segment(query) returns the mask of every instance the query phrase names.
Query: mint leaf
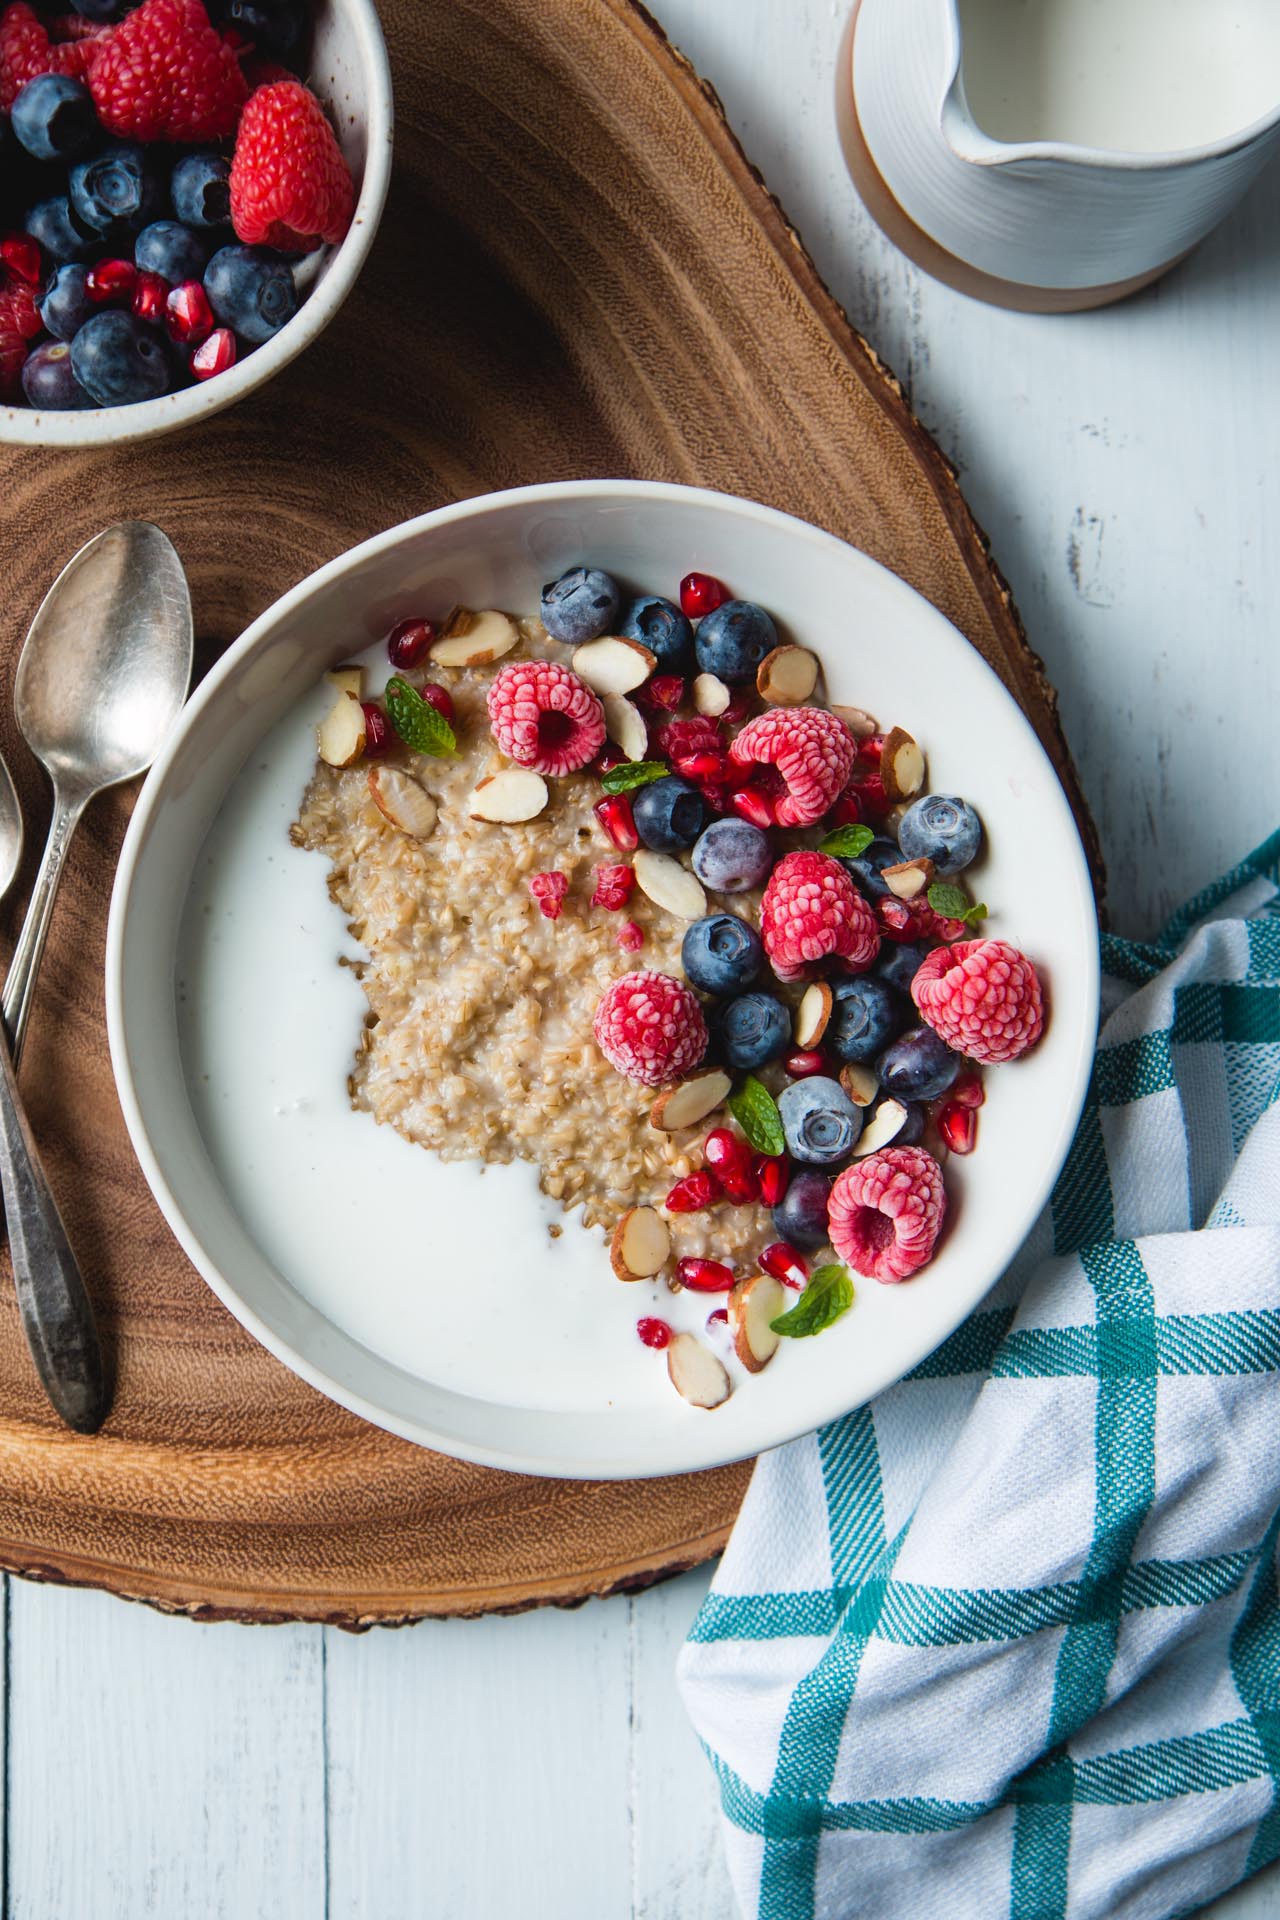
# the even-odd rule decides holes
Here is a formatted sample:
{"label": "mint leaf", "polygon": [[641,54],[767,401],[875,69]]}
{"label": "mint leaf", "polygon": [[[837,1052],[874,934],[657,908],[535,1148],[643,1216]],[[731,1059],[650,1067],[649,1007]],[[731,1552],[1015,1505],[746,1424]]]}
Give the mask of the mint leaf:
{"label": "mint leaf", "polygon": [[820,841],[818,850],[837,857],[846,858],[857,858],[870,846],[875,836],[871,828],[864,825],[851,825],[838,828]]}
{"label": "mint leaf", "polygon": [[601,777],[601,784],[605,792],[612,795],[633,790],[667,776],[670,771],[666,763],[654,761],[636,761],[624,763],[605,772]]}
{"label": "mint leaf", "polygon": [[964,914],[959,916],[966,925],[975,924],[985,919],[988,914],[988,909],[984,902],[970,907]]}
{"label": "mint leaf", "polygon": [[384,696],[388,716],[398,736],[412,751],[434,757],[447,757],[456,754],[456,737],[448,721],[401,677],[393,676],[387,683]]}
{"label": "mint leaf", "polygon": [[810,1337],[823,1331],[846,1313],[854,1302],[854,1287],[846,1268],[838,1263],[816,1268],[794,1307],[770,1323],[772,1330],[782,1336],[794,1338]]}
{"label": "mint leaf", "polygon": [[777,1104],[765,1086],[754,1076],[748,1075],[729,1098],[727,1106],[754,1150],[774,1157],[785,1152],[785,1136]]}
{"label": "mint leaf", "polygon": [[938,881],[929,887],[927,896],[928,902],[935,912],[944,917],[957,920],[967,925],[981,921],[987,917],[988,910],[985,904],[971,904],[966,893],[958,886]]}

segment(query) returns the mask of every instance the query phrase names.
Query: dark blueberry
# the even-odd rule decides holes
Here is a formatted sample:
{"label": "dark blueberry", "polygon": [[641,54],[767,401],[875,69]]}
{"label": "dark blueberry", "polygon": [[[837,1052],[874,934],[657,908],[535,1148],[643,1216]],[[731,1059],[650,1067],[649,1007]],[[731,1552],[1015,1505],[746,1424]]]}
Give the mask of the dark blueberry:
{"label": "dark blueberry", "polygon": [[36,346],[25,361],[22,372],[22,383],[25,397],[32,408],[47,410],[76,410],[94,407],[95,402],[74,376],[71,359],[71,346],[63,340],[53,340]]}
{"label": "dark blueberry", "polygon": [[884,867],[900,863],[903,857],[897,846],[888,838],[876,837],[861,854],[853,857],[841,857],[841,863],[866,896],[872,900],[888,897],[890,890],[881,877],[881,871]]}
{"label": "dark blueberry", "polygon": [[777,630],[771,617],[765,610],[748,601],[729,600],[702,619],[696,633],[696,657],[699,668],[730,684],[738,684],[753,680],[762,661],[778,644]]}
{"label": "dark blueberry", "polygon": [[226,20],[238,27],[261,48],[277,56],[289,56],[301,45],[308,18],[307,8],[303,0],[227,0],[221,10]]}
{"label": "dark blueberry", "polygon": [[653,850],[672,852],[690,847],[700,837],[706,818],[706,803],[696,788],[676,776],[667,776],[640,788],[632,796],[632,809],[636,830],[643,844]]}
{"label": "dark blueberry", "polygon": [[916,801],[902,817],[899,827],[899,841],[903,857],[907,859],[929,858],[940,875],[954,875],[968,867],[976,857],[982,842],[982,827],[978,815],[968,803],[957,796],[927,795]]}
{"label": "dark blueberry", "polygon": [[45,74],[26,83],[13,103],[11,121],[13,133],[26,151],[40,161],[71,160],[83,154],[102,137],[89,89],[80,81],[65,75]]}
{"label": "dark blueberry", "polygon": [[71,345],[72,370],[78,380],[100,406],[121,406],[154,398],[166,392],[172,375],[165,341],[157,332],[128,312],[112,309],[98,313],[81,327]]}
{"label": "dark blueberry", "polygon": [[215,253],[206,271],[204,287],[219,322],[253,345],[260,345],[273,336],[296,313],[299,302],[291,266],[286,257],[264,248],[230,245]]}
{"label": "dark blueberry", "polygon": [[779,1096],[778,1105],[788,1149],[794,1160],[829,1167],[848,1157],[857,1141],[863,1122],[863,1111],[854,1105],[836,1080],[820,1075],[791,1082]]}
{"label": "dark blueberry", "polygon": [[693,869],[706,888],[731,895],[764,885],[773,864],[773,853],[767,835],[759,828],[739,819],[722,818],[708,826],[695,845],[692,857]]}
{"label": "dark blueberry", "polygon": [[540,607],[543,622],[551,638],[566,644],[582,644],[611,630],[617,618],[621,596],[616,582],[601,570],[579,566],[569,570],[543,588]]}
{"label": "dark blueberry", "polygon": [[183,156],[174,166],[169,187],[174,214],[185,225],[198,228],[224,227],[230,220],[229,160],[222,155],[212,152],[195,152]]}
{"label": "dark blueberry", "polygon": [[60,342],[69,342],[84,323],[98,309],[86,291],[87,268],[81,264],[69,263],[61,266],[55,271],[38,303],[40,316],[47,331]]}
{"label": "dark blueberry", "polygon": [[905,993],[910,991],[911,982],[930,949],[924,943],[898,943],[884,941],[875,971],[882,978]]}
{"label": "dark blueberry", "polygon": [[77,14],[96,23],[107,23],[117,21],[129,5],[134,4],[134,0],[71,0],[72,7]]}
{"label": "dark blueberry", "polygon": [[134,260],[139,269],[157,274],[173,286],[202,279],[208,260],[208,245],[195,231],[177,221],[161,220],[148,226],[138,235],[134,250]]}
{"label": "dark blueberry", "polygon": [[705,992],[718,995],[742,993],[760,977],[763,965],[763,947],[758,933],[746,922],[734,915],[722,913],[704,917],[692,923],[684,935],[681,957],[684,971],[691,984]]}
{"label": "dark blueberry", "polygon": [[113,143],[73,167],[69,176],[69,192],[72,208],[79,221],[99,234],[137,232],[159,212],[163,197],[160,165],[154,151],[128,143]]}
{"label": "dark blueberry", "polygon": [[802,1251],[812,1251],[825,1245],[829,1239],[828,1210],[831,1180],[817,1171],[805,1169],[793,1174],[784,1197],[772,1211],[773,1225],[780,1239]]}
{"label": "dark blueberry", "polygon": [[641,596],[633,600],[626,609],[617,630],[621,636],[638,641],[650,649],[656,657],[660,674],[688,675],[694,667],[694,638],[691,623],[675,604],[661,597]]}
{"label": "dark blueberry", "polygon": [[754,992],[730,1001],[720,1009],[715,1023],[725,1061],[733,1068],[744,1071],[752,1070],[780,1056],[791,1045],[791,1015],[784,1003],[768,993]]}
{"label": "dark blueberry", "polygon": [[861,975],[834,985],[832,1014],[825,1036],[825,1043],[842,1061],[862,1063],[874,1059],[910,1022],[910,1008],[893,986],[871,975]]}
{"label": "dark blueberry", "polygon": [[878,1059],[875,1069],[882,1088],[889,1093],[912,1100],[927,1101],[937,1098],[951,1086],[960,1071],[961,1057],[950,1050],[932,1029],[923,1025],[912,1029],[893,1042]]}
{"label": "dark blueberry", "polygon": [[67,196],[63,195],[43,201],[32,207],[25,220],[25,231],[36,240],[55,263],[85,260],[101,249],[101,237],[84,228],[75,216]]}

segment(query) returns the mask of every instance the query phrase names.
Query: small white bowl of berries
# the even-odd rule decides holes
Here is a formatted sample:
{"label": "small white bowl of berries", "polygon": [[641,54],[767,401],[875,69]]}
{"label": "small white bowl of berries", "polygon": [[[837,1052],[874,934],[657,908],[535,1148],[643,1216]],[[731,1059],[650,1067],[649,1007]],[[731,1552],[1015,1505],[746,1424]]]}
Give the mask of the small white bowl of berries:
{"label": "small white bowl of berries", "polygon": [[202,420],[261,385],[319,335],[344,300],[364,263],[381,215],[390,170],[392,99],[385,45],[372,0],[73,0],[73,11],[12,0],[0,6],[0,442],[63,446],[119,444]]}

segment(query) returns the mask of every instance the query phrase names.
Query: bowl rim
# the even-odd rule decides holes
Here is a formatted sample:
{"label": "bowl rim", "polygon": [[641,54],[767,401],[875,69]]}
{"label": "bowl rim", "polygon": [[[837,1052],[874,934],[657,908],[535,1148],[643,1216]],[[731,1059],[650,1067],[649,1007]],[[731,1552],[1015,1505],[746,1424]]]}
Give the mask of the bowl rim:
{"label": "bowl rim", "polygon": [[[282,620],[364,561],[456,520],[481,519],[513,505],[554,506],[591,499],[700,504],[787,526],[792,536],[849,551],[951,627],[952,623],[926,597],[850,542],[778,509],[714,489],[664,482],[608,479],[549,482],[493,492],[446,504],[367,538],[307,575],[266,608],[222,654],[190,697],[169,740],[149,771],[130,818],[113,885],[106,937],[105,998],[110,1060],[126,1128],[149,1189],[182,1250],[217,1298],[259,1344],[317,1391],[381,1430],[454,1458],[535,1477],[581,1479],[585,1470],[581,1458],[566,1454],[529,1455],[502,1443],[474,1444],[390,1411],[300,1352],[248,1301],[205,1249],[155,1154],[134,1074],[133,1048],[125,1020],[124,949],[133,884],[171,773],[202,713]],[[1083,1109],[1093,1068],[1101,1000],[1101,971],[1095,895],[1083,844],[1063,786],[1024,710],[978,649],[972,648],[975,661],[1034,741],[1052,778],[1053,803],[1068,826],[1076,892],[1084,903],[1093,938],[1083,943],[1082,1017],[1075,1041],[1071,1092],[1060,1109],[1054,1143],[1037,1177],[1022,1187],[1018,1233],[994,1272],[937,1344],[979,1306],[1027,1240],[1065,1163]],[[787,1443],[868,1402],[903,1378],[893,1361],[859,1385],[855,1399],[839,1408],[822,1407],[814,1420],[798,1428],[788,1419],[760,1431],[745,1454],[741,1444],[713,1448],[694,1463],[598,1461],[589,1472],[594,1480],[645,1479],[717,1468]],[[971,644],[955,629],[958,644]]]}
{"label": "bowl rim", "polygon": [[364,266],[378,230],[390,182],[394,126],[394,108],[389,56],[374,0],[330,0],[354,25],[367,104],[366,155],[360,191],[347,235],[333,252],[321,279],[281,331],[217,378],[153,399],[121,407],[62,412],[0,405],[0,443],[57,449],[122,446],[198,424],[235,403],[270,380],[318,338],[346,300]]}

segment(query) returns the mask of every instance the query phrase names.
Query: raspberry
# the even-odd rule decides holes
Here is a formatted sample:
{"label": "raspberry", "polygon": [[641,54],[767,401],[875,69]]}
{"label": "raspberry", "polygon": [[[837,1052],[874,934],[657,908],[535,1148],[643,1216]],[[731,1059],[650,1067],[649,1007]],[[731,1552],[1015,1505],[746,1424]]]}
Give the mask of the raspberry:
{"label": "raspberry", "polygon": [[12,400],[20,395],[22,370],[28,356],[30,342],[41,330],[41,320],[35,304],[34,289],[24,284],[16,282],[0,293],[0,400]]}
{"label": "raspberry", "polygon": [[937,949],[926,956],[911,983],[912,996],[923,1018],[952,1049],[986,1065],[1012,1061],[1033,1046],[1042,1032],[1044,1015],[1042,987],[1032,964],[1011,945],[998,940],[972,940]]}
{"label": "raspberry", "polygon": [[940,1168],[932,1156],[917,1146],[890,1147],[870,1155],[848,1168],[836,1179],[829,1198],[829,1227],[832,1246],[843,1260],[858,1273],[888,1285],[908,1278],[926,1264],[931,1257],[945,1213],[946,1199]]}
{"label": "raspberry", "polygon": [[500,750],[516,763],[545,775],[560,775],[582,769],[604,745],[606,728],[601,701],[576,674],[558,663],[538,660],[510,664],[500,671],[490,687],[487,703],[493,737]]}
{"label": "raspberry", "polygon": [[87,43],[73,42],[54,45],[44,24],[24,0],[15,0],[0,15],[0,112],[9,113],[18,94],[31,79],[50,73],[83,77],[87,61]]}
{"label": "raspberry", "polygon": [[233,226],[240,242],[291,252],[307,252],[323,242],[338,244],[347,233],[354,207],[354,188],[350,171],[319,100],[297,80],[260,87],[252,96],[240,119],[230,178],[230,201]]}
{"label": "raspberry", "polygon": [[802,979],[813,964],[832,957],[842,960],[848,971],[857,972],[869,967],[878,952],[879,936],[873,911],[856,891],[846,870],[833,857],[814,851],[796,851],[785,856],[774,868],[761,900],[760,930],[765,950],[775,974],[782,980]]}
{"label": "raspberry", "polygon": [[645,938],[642,928],[633,920],[627,920],[620,926],[616,938],[616,943],[624,952],[637,952],[644,944]]}
{"label": "raspberry", "polygon": [[786,828],[812,825],[827,811],[845,787],[855,757],[855,744],[843,722],[825,708],[796,707],[773,709],[748,722],[730,745],[731,758],[744,769],[758,763],[773,764],[788,787],[777,807],[777,823]]}
{"label": "raspberry", "polygon": [[700,1005],[689,987],[669,976],[649,969],[626,973],[609,987],[595,1008],[593,1033],[603,1055],[618,1072],[645,1085],[660,1086],[677,1080],[703,1060],[709,1039]]}
{"label": "raspberry", "polygon": [[533,874],[528,883],[530,892],[536,901],[543,916],[553,922],[560,917],[564,899],[568,889],[568,878],[563,874],[552,870]]}
{"label": "raspberry", "polygon": [[249,92],[234,54],[211,24],[201,0],[147,0],[102,39],[80,44],[88,49],[87,80],[98,116],[105,128],[118,137],[140,141],[199,142],[223,138],[234,131]]}
{"label": "raspberry", "polygon": [[592,906],[600,906],[612,911],[619,911],[628,904],[635,885],[635,871],[629,864],[595,866],[596,883],[591,902]]}
{"label": "raspberry", "polygon": [[720,754],[723,750],[723,743],[719,727],[714,719],[705,715],[691,718],[670,720],[661,725],[656,732],[655,745],[659,753],[671,763],[705,752]]}

